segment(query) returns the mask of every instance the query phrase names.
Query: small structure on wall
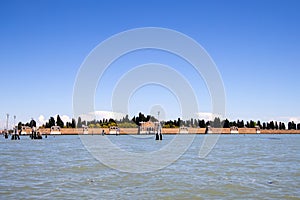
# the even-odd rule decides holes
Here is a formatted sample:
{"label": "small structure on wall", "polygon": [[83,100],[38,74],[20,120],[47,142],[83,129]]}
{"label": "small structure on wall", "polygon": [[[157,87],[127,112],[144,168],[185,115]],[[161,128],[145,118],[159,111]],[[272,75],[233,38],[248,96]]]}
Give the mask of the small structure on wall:
{"label": "small structure on wall", "polygon": [[88,134],[89,133],[88,128],[88,126],[83,125],[82,129],[83,127],[83,134]]}
{"label": "small structure on wall", "polygon": [[19,134],[24,135],[30,134],[31,130],[32,130],[31,127],[27,126],[22,126],[21,129],[21,133]]}
{"label": "small structure on wall", "polygon": [[52,135],[61,135],[61,127],[59,126],[52,126],[50,130],[51,130],[50,133]]}
{"label": "small structure on wall", "polygon": [[238,127],[234,126],[233,126],[231,127],[230,128],[230,133],[233,134],[239,134]]}
{"label": "small structure on wall", "polygon": [[120,133],[120,128],[117,126],[110,126],[109,129],[109,134],[112,135],[119,135]]}
{"label": "small structure on wall", "polygon": [[160,132],[161,127],[158,122],[146,121],[148,122],[140,122],[140,125],[138,130],[138,134],[154,134],[158,132],[159,130]]}
{"label": "small structure on wall", "polygon": [[260,128],[260,126],[255,126],[256,130],[256,134],[260,134],[261,133]]}
{"label": "small structure on wall", "polygon": [[183,126],[182,125],[179,129],[179,134],[188,134],[189,132],[187,127]]}

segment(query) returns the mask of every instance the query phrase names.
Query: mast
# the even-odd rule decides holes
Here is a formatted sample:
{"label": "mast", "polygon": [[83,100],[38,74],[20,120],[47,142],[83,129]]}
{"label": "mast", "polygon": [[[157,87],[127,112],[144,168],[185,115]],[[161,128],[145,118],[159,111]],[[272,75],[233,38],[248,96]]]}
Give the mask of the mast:
{"label": "mast", "polygon": [[6,117],[7,115],[6,127],[7,132],[8,130],[8,126],[9,114],[7,112]]}
{"label": "mast", "polygon": [[14,115],[14,125],[13,123],[14,130],[16,128],[15,123],[16,119],[16,115]]}
{"label": "mast", "polygon": [[160,123],[159,119],[160,111],[158,111],[158,122],[157,133],[159,133],[160,129]]}
{"label": "mast", "polygon": [[162,129],[161,131],[161,125],[159,119],[160,110],[159,112],[158,110],[158,123],[156,136],[156,140],[162,140],[162,131],[161,133]]}

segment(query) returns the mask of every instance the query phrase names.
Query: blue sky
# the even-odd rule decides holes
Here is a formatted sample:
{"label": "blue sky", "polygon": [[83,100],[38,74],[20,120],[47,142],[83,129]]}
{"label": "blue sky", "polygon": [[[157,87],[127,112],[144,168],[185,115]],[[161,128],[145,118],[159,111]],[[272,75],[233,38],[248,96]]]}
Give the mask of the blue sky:
{"label": "blue sky", "polygon": [[[221,74],[226,92],[226,114],[230,119],[281,120],[286,121],[291,118],[300,120],[300,111],[299,104],[300,96],[298,89],[300,82],[299,76],[300,72],[300,2],[296,0],[285,0],[206,1],[85,1],[50,0],[30,1],[1,0],[0,5],[0,55],[1,81],[0,88],[1,94],[0,121],[2,125],[6,113],[17,116],[17,120],[27,121],[32,117],[36,119],[42,114],[47,118],[56,114],[72,116],[72,100],[73,86],[79,69],[86,56],[102,41],[115,34],[130,29],[144,27],[160,27],[172,29],[183,33],[194,39],[205,48],[216,64]],[[111,71],[121,76],[123,71],[136,64],[158,61],[174,66],[180,66],[195,86],[199,102],[204,103],[200,106],[202,112],[211,112],[209,94],[202,80],[197,80],[189,70],[185,70],[185,65],[182,61],[167,54],[154,51],[145,51],[124,58],[122,64],[122,58],[115,63],[126,66],[122,71],[112,66]],[[173,105],[167,102],[175,102],[172,95],[160,95],[161,98],[150,101],[138,108],[130,105],[131,113],[139,111],[150,112],[152,104]],[[109,85],[106,91],[97,90],[95,106],[96,110],[110,110],[109,99],[106,94],[110,94]],[[135,102],[142,99],[149,87],[146,87],[135,93],[130,102]],[[170,118],[174,118],[177,112],[171,113],[170,108],[166,108]]]}

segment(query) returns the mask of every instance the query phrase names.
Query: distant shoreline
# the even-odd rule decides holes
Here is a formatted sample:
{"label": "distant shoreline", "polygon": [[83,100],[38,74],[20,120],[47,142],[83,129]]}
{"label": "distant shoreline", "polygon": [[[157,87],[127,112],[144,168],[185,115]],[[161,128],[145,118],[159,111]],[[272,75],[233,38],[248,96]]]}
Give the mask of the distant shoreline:
{"label": "distant shoreline", "polygon": [[[273,130],[261,129],[259,134],[300,134],[300,130]],[[61,135],[79,135],[83,134],[83,129],[81,128],[62,128],[61,131]],[[109,132],[109,128],[89,128],[88,131],[88,135],[100,135],[102,134],[102,130],[104,130],[107,135]],[[137,135],[138,131],[138,128],[120,128],[120,135]],[[220,134],[229,135],[227,134],[236,135],[230,132],[230,128],[212,128],[212,133],[209,134]],[[258,134],[255,128],[240,128],[238,129],[239,133],[237,134]],[[206,128],[188,128],[188,134],[205,134]],[[165,134],[180,134],[179,132],[179,128],[162,128],[162,133]],[[50,129],[48,128],[43,128],[39,129],[40,133],[49,135],[50,133]]]}

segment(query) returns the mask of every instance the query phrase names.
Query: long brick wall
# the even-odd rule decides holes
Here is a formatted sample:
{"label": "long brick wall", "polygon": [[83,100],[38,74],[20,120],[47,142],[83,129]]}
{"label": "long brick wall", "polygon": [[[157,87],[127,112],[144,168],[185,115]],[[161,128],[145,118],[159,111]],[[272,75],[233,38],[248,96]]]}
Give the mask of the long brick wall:
{"label": "long brick wall", "polygon": [[[261,130],[261,134],[300,134],[300,130]],[[83,134],[83,129],[81,128],[62,128],[61,132],[66,135]],[[105,129],[99,128],[89,128],[88,130],[89,134],[101,134],[103,129],[107,135],[109,132],[109,128],[103,128]],[[138,132],[138,128],[120,128],[120,134],[137,134]],[[256,129],[254,128],[238,128],[239,134],[256,134]],[[228,128],[212,128],[212,133],[225,134],[230,134],[230,129]],[[205,134],[205,128],[188,128],[189,135],[190,134]],[[163,128],[162,131],[163,134],[179,134],[179,128]],[[40,132],[44,134],[50,134],[50,129],[48,128],[46,129],[39,129]]]}

